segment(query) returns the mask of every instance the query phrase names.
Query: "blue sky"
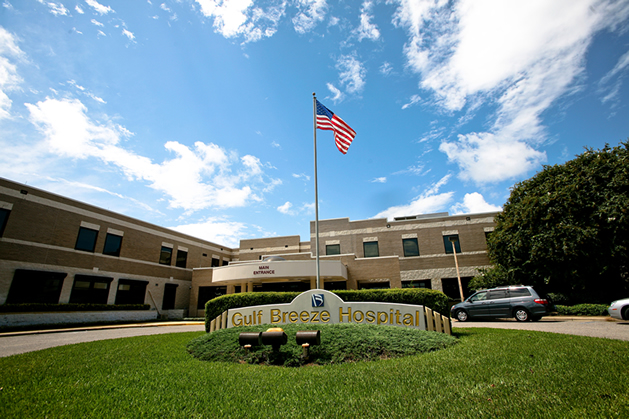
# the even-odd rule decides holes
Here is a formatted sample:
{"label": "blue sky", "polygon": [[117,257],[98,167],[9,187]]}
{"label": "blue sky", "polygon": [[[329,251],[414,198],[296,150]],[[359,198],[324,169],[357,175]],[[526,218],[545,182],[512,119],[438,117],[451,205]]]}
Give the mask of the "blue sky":
{"label": "blue sky", "polygon": [[346,156],[337,151],[331,131],[318,131],[319,219],[347,217],[354,220],[438,212],[475,213],[501,209],[515,183],[530,177],[547,164],[563,163],[588,148],[616,145],[629,137],[629,2],[592,0],[472,0],[450,1],[212,0],[122,1],[90,0],[0,0],[0,176],[229,246],[237,246],[240,239],[294,234],[309,240],[309,222],[314,219],[313,114],[311,93],[358,132]]}

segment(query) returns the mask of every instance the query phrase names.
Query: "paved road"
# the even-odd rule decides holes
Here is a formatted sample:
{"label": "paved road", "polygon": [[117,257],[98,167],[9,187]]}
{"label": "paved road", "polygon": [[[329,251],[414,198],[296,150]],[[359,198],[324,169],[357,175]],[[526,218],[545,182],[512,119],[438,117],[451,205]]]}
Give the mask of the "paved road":
{"label": "paved road", "polygon": [[[183,324],[179,323],[163,324],[154,324],[149,324],[133,326],[107,326],[64,331],[56,331],[32,332],[0,336],[0,357],[2,357],[59,346],[92,341],[137,336],[183,332],[204,331],[204,324]],[[596,337],[624,340],[629,341],[629,322],[622,322],[602,319],[590,320],[574,320],[545,318],[544,321],[523,323],[510,320],[501,320],[486,322],[462,322],[453,321],[453,328],[482,327],[539,331]]]}
{"label": "paved road", "polygon": [[76,330],[39,333],[20,334],[9,336],[0,336],[0,357],[2,357],[54,347],[78,343],[127,337],[183,332],[204,331],[205,329],[204,324],[175,324],[173,325],[157,325],[153,324],[136,327],[125,327],[87,328]]}
{"label": "paved road", "polygon": [[480,327],[510,329],[539,331],[566,334],[623,340],[629,341],[629,322],[612,320],[608,318],[581,320],[555,320],[552,318],[545,318],[541,321],[537,322],[518,322],[512,319],[506,320],[499,320],[483,322],[463,322],[453,321],[452,328]]}

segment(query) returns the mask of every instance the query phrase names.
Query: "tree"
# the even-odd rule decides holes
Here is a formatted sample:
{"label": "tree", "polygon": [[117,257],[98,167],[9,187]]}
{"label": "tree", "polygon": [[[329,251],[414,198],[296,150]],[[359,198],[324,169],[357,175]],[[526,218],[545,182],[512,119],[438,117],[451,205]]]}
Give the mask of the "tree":
{"label": "tree", "polygon": [[502,212],[496,218],[496,228],[488,239],[489,255],[496,268],[485,275],[494,282],[532,285],[543,291],[564,294],[573,302],[610,302],[621,297],[629,297],[629,216],[629,142],[623,142],[611,149],[608,144],[601,150],[586,149],[584,153],[561,165],[546,166],[535,176],[514,186]]}

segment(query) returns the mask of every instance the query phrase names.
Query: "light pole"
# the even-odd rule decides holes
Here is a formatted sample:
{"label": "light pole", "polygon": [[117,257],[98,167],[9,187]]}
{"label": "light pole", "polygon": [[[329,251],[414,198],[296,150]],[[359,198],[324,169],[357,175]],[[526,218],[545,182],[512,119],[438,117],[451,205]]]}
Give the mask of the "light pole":
{"label": "light pole", "polygon": [[458,283],[460,294],[461,301],[464,301],[464,296],[461,279],[460,274],[457,257],[456,250],[456,242],[458,242],[458,238],[455,236],[451,236],[448,238],[452,245],[457,275]]}

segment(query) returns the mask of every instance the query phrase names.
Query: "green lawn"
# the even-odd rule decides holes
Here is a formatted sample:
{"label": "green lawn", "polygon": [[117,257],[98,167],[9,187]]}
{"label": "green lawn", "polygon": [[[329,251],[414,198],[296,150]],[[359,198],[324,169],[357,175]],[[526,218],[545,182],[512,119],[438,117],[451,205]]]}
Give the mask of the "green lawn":
{"label": "green lawn", "polygon": [[0,359],[0,418],[167,417],[194,418],[246,417],[319,418],[494,417],[538,417],[542,418],[585,417],[629,417],[629,342],[535,332],[491,329],[455,329],[460,340],[455,346],[424,354],[389,360],[291,368],[199,361],[186,351],[187,343],[203,333],[180,333],[94,342],[62,347]]}

